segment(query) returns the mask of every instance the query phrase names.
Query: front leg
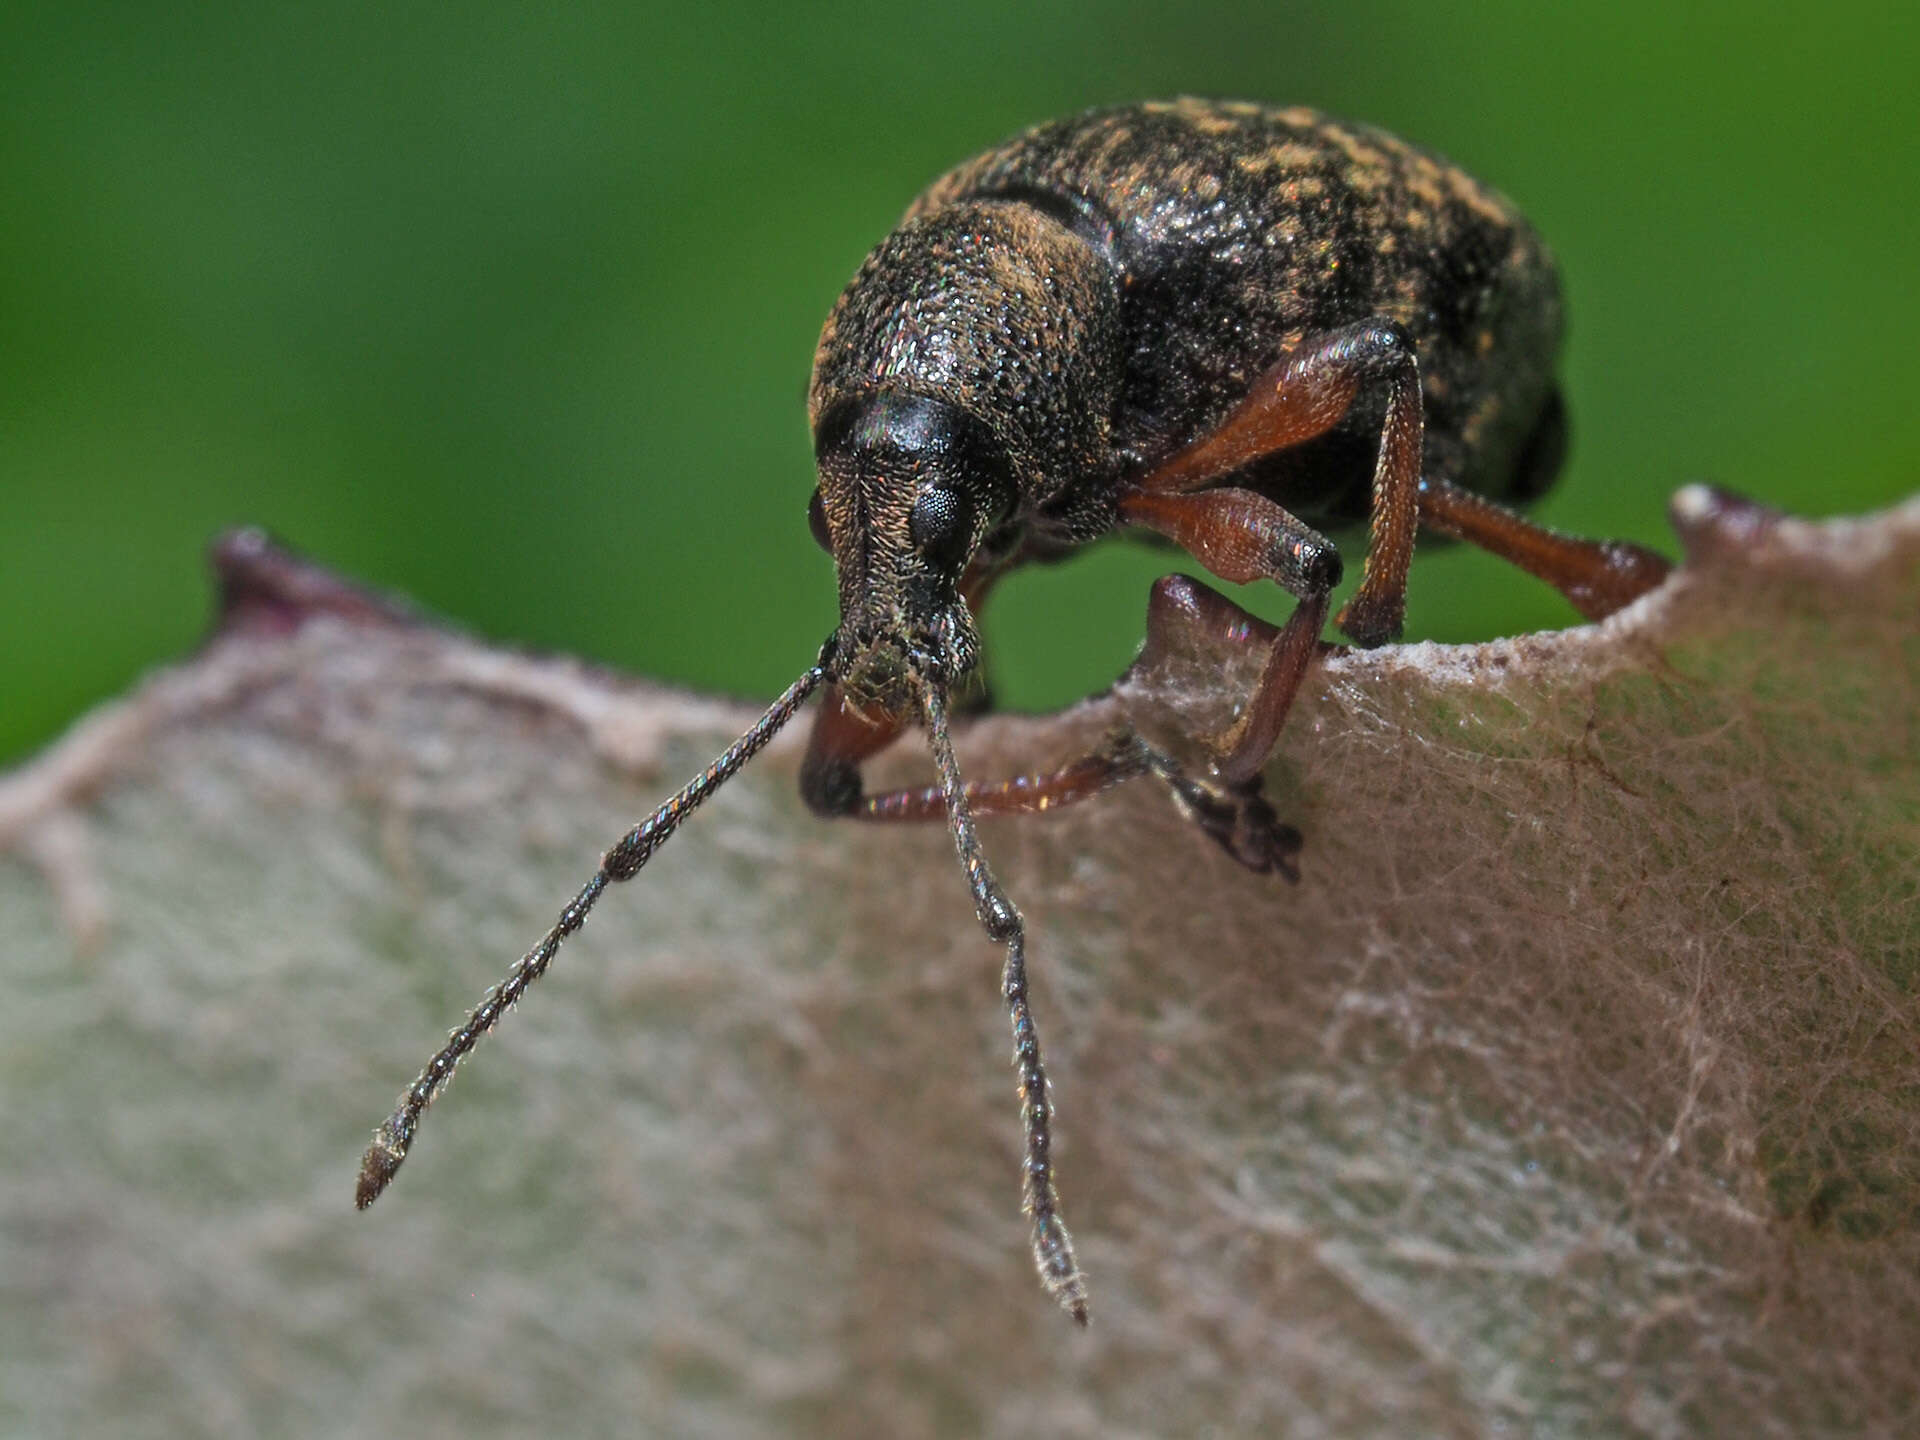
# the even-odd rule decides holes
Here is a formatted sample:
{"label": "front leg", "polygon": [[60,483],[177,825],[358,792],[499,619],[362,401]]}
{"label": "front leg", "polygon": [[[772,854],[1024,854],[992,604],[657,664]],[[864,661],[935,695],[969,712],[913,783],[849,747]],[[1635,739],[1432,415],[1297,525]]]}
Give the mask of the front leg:
{"label": "front leg", "polygon": [[1332,544],[1274,502],[1251,491],[1223,488],[1188,494],[1131,493],[1120,502],[1121,518],[1169,537],[1221,578],[1239,584],[1268,577],[1300,598],[1286,625],[1275,631],[1205,587],[1179,577],[1168,577],[1155,585],[1148,618],[1150,652],[1176,630],[1196,626],[1268,646],[1268,660],[1253,696],[1230,731],[1216,740],[1215,772],[1231,787],[1257,779],[1280,734],[1308,668],[1318,654],[1331,594],[1341,576],[1341,561]]}
{"label": "front leg", "polygon": [[[971,809],[978,818],[1042,814],[1088,799],[1137,776],[1153,775],[1165,784],[1180,810],[1235,859],[1258,873],[1276,873],[1297,882],[1301,834],[1280,821],[1261,793],[1259,777],[1236,783],[1192,779],[1175,760],[1130,730],[1118,730],[1095,749],[1052,770],[1032,772],[997,781],[968,780],[963,786]],[[818,715],[801,772],[801,791],[811,808],[824,816],[880,822],[944,821],[949,814],[945,793],[939,784],[866,793],[860,773],[861,764],[891,743],[905,729],[903,721],[865,718],[834,687]],[[1149,653],[1179,626],[1178,603],[1171,609],[1157,599],[1149,611]],[[1222,597],[1194,586],[1220,605],[1229,605]]]}
{"label": "front leg", "polygon": [[[816,718],[800,777],[802,795],[809,807],[822,816],[877,821],[944,821],[947,817],[946,801],[940,784],[867,794],[860,771],[862,764],[894,742],[906,727],[902,717],[870,716],[850,704],[836,684]],[[997,782],[968,780],[964,787],[972,812],[979,818],[1043,813],[1085,800],[1121,782],[1151,771],[1151,764],[1118,736],[1107,744],[1053,771],[1025,774]]]}
{"label": "front leg", "polygon": [[[870,717],[850,704],[835,684],[816,718],[800,777],[802,795],[812,810],[824,816],[882,822],[946,820],[949,811],[940,784],[866,793],[860,771],[861,765],[892,743],[906,728],[900,717]],[[972,813],[981,818],[1045,813],[1090,798],[1119,783],[1155,771],[1159,755],[1129,732],[1120,732],[1102,746],[1054,770],[1025,774],[999,781],[966,780],[964,788]]]}
{"label": "front leg", "polygon": [[[1371,524],[1361,583],[1336,623],[1360,645],[1371,648],[1396,638],[1402,626],[1407,580],[1420,513],[1417,498],[1423,451],[1423,404],[1417,355],[1400,327],[1381,318],[1310,337],[1256,381],[1243,400],[1213,429],[1153,469],[1136,487],[1141,496],[1200,499],[1199,492],[1260,459],[1317,438],[1343,422],[1363,387],[1378,387],[1385,400],[1384,418],[1371,489]],[[1286,559],[1277,556],[1274,568],[1261,572],[1303,598],[1309,592],[1290,582]],[[1215,512],[1188,522],[1196,528],[1217,531],[1230,520]],[[1271,502],[1266,503],[1330,552],[1332,547]],[[1239,579],[1196,550],[1199,561],[1222,578]],[[1126,517],[1173,535],[1151,518]]]}

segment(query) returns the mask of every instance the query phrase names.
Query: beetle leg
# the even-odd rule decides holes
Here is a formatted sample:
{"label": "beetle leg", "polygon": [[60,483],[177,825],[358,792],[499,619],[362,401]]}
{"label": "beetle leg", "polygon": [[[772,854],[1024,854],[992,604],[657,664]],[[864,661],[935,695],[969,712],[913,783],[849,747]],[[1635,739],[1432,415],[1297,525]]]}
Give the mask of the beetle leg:
{"label": "beetle leg", "polygon": [[[944,821],[947,813],[943,790],[938,784],[866,794],[860,776],[860,765],[891,743],[905,729],[905,719],[882,717],[873,720],[849,704],[836,685],[817,717],[801,772],[801,791],[809,806],[821,815],[877,821]],[[971,807],[978,818],[1044,813],[1080,801],[1153,769],[1147,756],[1121,736],[1114,741],[1053,771],[1021,775],[997,782],[970,780],[964,786]]]}
{"label": "beetle leg", "polygon": [[[1115,741],[1051,771],[1024,774],[999,781],[966,781],[968,802],[978,818],[987,818],[1045,813],[1092,797],[1124,781],[1149,772],[1154,767],[1133,743],[1136,737],[1123,733]],[[846,813],[857,819],[880,821],[932,821],[945,819],[946,809],[941,787],[904,788],[860,797],[856,808]]]}
{"label": "beetle leg", "polygon": [[1204,783],[1185,775],[1171,766],[1160,772],[1180,810],[1229,855],[1257,874],[1278,873],[1293,884],[1301,879],[1297,859],[1304,838],[1298,829],[1281,821],[1263,792],[1263,783],[1258,773],[1249,781],[1226,785]]}
{"label": "beetle leg", "polygon": [[829,686],[815,718],[798,781],[803,800],[814,813],[831,818],[855,814],[864,801],[859,765],[888,746],[906,729],[905,717],[864,712],[849,702],[837,681]]}
{"label": "beetle leg", "polygon": [[[1253,870],[1297,876],[1298,831],[1281,823],[1260,792],[1260,772],[1281,730],[1307,668],[1318,653],[1331,590],[1339,581],[1342,566],[1335,546],[1275,503],[1252,492],[1225,488],[1192,495],[1133,493],[1121,502],[1122,517],[1172,538],[1224,579],[1243,582],[1269,577],[1302,598],[1293,617],[1281,628],[1259,620],[1205,586],[1179,575],[1157,581],[1150,600],[1143,663],[1177,646],[1197,627],[1268,647],[1269,659],[1253,698],[1233,728],[1217,742],[1216,775],[1203,782],[1186,776],[1174,760],[1129,731],[1053,770],[964,784],[969,803],[979,819],[1045,813],[1086,799],[1145,773],[1161,778],[1185,813],[1230,854]],[[816,814],[876,821],[939,821],[948,813],[938,784],[866,794],[859,769],[888,746],[905,730],[906,718],[862,712],[834,684],[815,720],[800,778],[802,795]]]}
{"label": "beetle leg", "polygon": [[[1053,770],[1024,774],[998,781],[967,780],[963,786],[976,819],[1042,814],[1085,800],[1126,781],[1151,773],[1165,783],[1180,809],[1214,841],[1248,868],[1297,880],[1300,832],[1281,822],[1261,793],[1257,767],[1249,780],[1199,781],[1186,775],[1176,761],[1133,732],[1121,730],[1096,749]],[[947,819],[946,798],[939,784],[866,794],[860,777],[861,764],[896,739],[905,727],[904,719],[870,718],[850,705],[835,686],[817,717],[801,773],[801,791],[810,807],[823,816],[881,822],[938,822]],[[1156,584],[1143,660],[1167,646],[1173,628],[1189,615],[1211,621],[1223,606],[1260,641],[1284,633],[1246,614],[1212,590],[1177,575]],[[1172,611],[1161,597],[1165,590],[1172,599]],[[1198,592],[1196,600],[1186,601],[1184,591]]]}
{"label": "beetle leg", "polygon": [[1425,479],[1419,485],[1419,516],[1424,525],[1448,536],[1474,543],[1558,588],[1582,615],[1593,621],[1607,616],[1658,585],[1672,569],[1669,560],[1631,542],[1583,540],[1554,532],[1470,491],[1441,480]]}
{"label": "beetle leg", "polygon": [[[966,781],[963,788],[976,819],[1047,813],[1092,797],[1130,779],[1151,773],[1165,783],[1181,811],[1234,858],[1258,873],[1279,873],[1297,882],[1301,833],[1280,821],[1262,793],[1259,775],[1240,783],[1208,783],[1188,777],[1175,760],[1130,731],[1121,730],[1099,748],[1052,771],[1025,774],[996,782]],[[942,786],[907,787],[870,795],[855,791],[851,805],[832,814],[854,819],[884,822],[933,822],[947,819],[947,804]],[[854,767],[853,785],[860,783]]]}
{"label": "beetle leg", "polygon": [[[1276,671],[1274,656],[1285,653],[1287,668],[1294,664],[1295,644],[1303,637],[1318,650],[1318,628],[1326,612],[1323,598],[1315,620],[1309,601],[1299,608],[1310,613],[1280,628],[1259,619],[1213,589],[1185,575],[1173,574],[1156,581],[1150,593],[1145,642],[1133,670],[1150,672],[1168,658],[1229,645],[1263,647],[1270,655],[1262,686],[1240,722],[1215,744],[1231,757],[1243,750],[1251,757],[1251,772],[1238,779],[1217,761],[1214,774],[1203,781],[1183,775],[1169,758],[1156,755],[1155,773],[1168,785],[1180,809],[1229,854],[1258,873],[1278,872],[1291,881],[1298,881],[1297,857],[1303,841],[1299,831],[1281,821],[1264,796],[1261,769],[1273,742],[1262,738],[1270,728],[1275,737],[1298,686],[1298,673],[1284,695],[1269,691],[1265,682]],[[1264,705],[1270,710],[1256,727],[1246,717]]]}
{"label": "beetle leg", "polygon": [[1123,522],[1151,530],[1176,543],[1215,576],[1240,585],[1268,578],[1298,598],[1328,594],[1342,577],[1342,562],[1335,545],[1274,501],[1250,490],[1222,487],[1191,494],[1170,494],[1138,489],[1122,496],[1117,509]]}
{"label": "beetle leg", "polygon": [[1377,319],[1309,338],[1260,378],[1220,425],[1154,469],[1136,487],[1147,494],[1169,495],[1195,492],[1269,455],[1323,435],[1344,420],[1363,384],[1384,385],[1387,404],[1372,484],[1371,526],[1362,583],[1335,622],[1359,644],[1371,648],[1394,638],[1400,631],[1419,509],[1416,494],[1421,471],[1423,412],[1418,362],[1410,343],[1397,325]]}
{"label": "beetle leg", "polygon": [[[1269,658],[1253,697],[1232,729],[1217,742],[1216,772],[1231,785],[1249,783],[1259,774],[1280,733],[1307,668],[1318,654],[1331,592],[1341,577],[1341,561],[1332,544],[1273,501],[1250,491],[1222,487],[1189,495],[1136,491],[1120,500],[1120,517],[1173,539],[1220,578],[1240,584],[1268,577],[1300,598],[1293,615],[1277,632],[1265,626]],[[1253,619],[1223,597],[1182,577],[1169,577],[1155,586],[1149,608],[1149,646],[1157,633],[1191,618],[1220,629],[1219,606],[1232,611],[1236,627]]]}
{"label": "beetle leg", "polygon": [[[1179,808],[1213,840],[1248,868],[1297,880],[1300,832],[1280,820],[1262,793],[1260,773],[1308,665],[1320,648],[1318,637],[1327,609],[1325,590],[1304,601],[1286,626],[1276,627],[1249,614],[1217,592],[1185,576],[1171,575],[1155,583],[1149,601],[1146,642],[1136,666],[1151,668],[1163,654],[1191,652],[1197,637],[1267,647],[1270,656],[1259,687],[1239,722],[1218,743],[1223,755],[1214,775],[1202,780],[1187,775],[1176,761],[1130,730],[1118,732],[1099,748],[1058,768],[994,782],[969,780],[964,787],[974,814],[982,818],[1046,813],[1082,801],[1135,777],[1150,773],[1167,785]],[[859,765],[897,737],[905,722],[868,722],[834,689],[819,714],[802,771],[802,791],[816,812],[871,821],[941,821],[948,813],[941,786],[907,787],[870,795],[862,790]]]}

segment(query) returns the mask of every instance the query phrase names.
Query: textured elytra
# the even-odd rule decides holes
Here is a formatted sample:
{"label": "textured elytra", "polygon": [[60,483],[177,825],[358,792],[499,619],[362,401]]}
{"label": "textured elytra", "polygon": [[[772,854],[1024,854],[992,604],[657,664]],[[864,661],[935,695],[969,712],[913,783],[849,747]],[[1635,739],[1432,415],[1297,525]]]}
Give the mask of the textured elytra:
{"label": "textured elytra", "polygon": [[[1545,445],[1558,426],[1553,375],[1561,328],[1561,293],[1548,248],[1509,202],[1442,158],[1380,130],[1306,110],[1186,99],[1097,111],[1037,126],[936,179],[864,263],[827,321],[815,359],[809,410],[815,425],[839,401],[892,386],[939,398],[995,423],[1039,538],[1078,544],[1111,528],[1115,483],[1141,475],[1219,424],[1259,377],[1305,340],[1376,320],[1397,326],[1420,356],[1426,473],[1499,498],[1552,479],[1521,459],[1530,440]],[[1308,523],[1342,527],[1362,520],[1381,420],[1377,404],[1365,401],[1311,452],[1268,457],[1263,484]]]}
{"label": "textured elytra", "polygon": [[[610,841],[751,718],[339,609],[230,636],[0,785],[0,909],[11,983],[0,1031],[4,1073],[0,1405],[11,1428],[44,1433],[317,1431],[558,1429],[799,1434],[1415,1433],[1900,1434],[1915,1422],[1920,1265],[1915,973],[1920,857],[1920,507],[1865,522],[1692,531],[1693,562],[1668,587],[1605,626],[1466,649],[1417,646],[1336,660],[1313,685],[1269,775],[1278,803],[1307,834],[1298,888],[1246,876],[1140,785],[1045,821],[985,825],[981,838],[1030,914],[1034,1002],[1051,1040],[1061,1181],[1100,1311],[1092,1332],[1066,1335],[1027,1273],[995,948],[977,934],[946,835],[816,823],[792,795],[797,746],[775,746],[595,919],[477,1061],[381,1209],[356,1216],[346,1192],[371,1113],[456,1011],[541,929]],[[959,739],[974,774],[1074,752],[1122,706],[1148,728],[1235,699],[1235,676],[1206,660],[1058,718],[983,723]]]}

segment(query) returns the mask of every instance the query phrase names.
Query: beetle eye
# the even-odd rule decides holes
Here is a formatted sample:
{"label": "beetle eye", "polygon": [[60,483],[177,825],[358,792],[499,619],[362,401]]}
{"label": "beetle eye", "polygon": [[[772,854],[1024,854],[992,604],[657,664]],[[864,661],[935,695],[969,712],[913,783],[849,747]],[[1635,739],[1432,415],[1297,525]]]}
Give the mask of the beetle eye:
{"label": "beetle eye", "polygon": [[832,544],[821,492],[817,487],[810,498],[808,510],[808,522],[812,536],[821,549],[832,554]]}
{"label": "beetle eye", "polygon": [[934,570],[947,575],[956,575],[967,559],[971,540],[971,518],[965,505],[954,491],[940,485],[924,490],[917,498],[909,515],[908,540]]}

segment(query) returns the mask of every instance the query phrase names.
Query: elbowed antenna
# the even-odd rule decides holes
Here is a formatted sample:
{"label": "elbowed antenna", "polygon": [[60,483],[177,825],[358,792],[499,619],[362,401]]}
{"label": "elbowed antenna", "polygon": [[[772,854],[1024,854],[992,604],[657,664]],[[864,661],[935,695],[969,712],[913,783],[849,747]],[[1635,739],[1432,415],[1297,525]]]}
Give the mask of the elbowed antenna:
{"label": "elbowed antenna", "polygon": [[598,871],[561,913],[553,928],[485,997],[400,1097],[395,1112],[379,1127],[363,1159],[356,1191],[356,1207],[366,1209],[384,1191],[405,1159],[424,1111],[451,1077],[456,1066],[544,972],[565,939],[579,928],[609,883],[631,879],[692,812],[766,746],[789,721],[826,676],[835,643],[830,639],[811,669],[802,674],[742,736],[698,776],[621,839],[604,857]]}
{"label": "elbowed antenna", "polygon": [[1032,1217],[1032,1244],[1036,1264],[1046,1290],[1083,1326],[1089,1323],[1085,1280],[1075,1258],[1071,1238],[1060,1217],[1050,1158],[1052,1110],[1039,1040],[1028,1002],[1023,919],[1000,887],[981,852],[971,807],[950,740],[945,689],[936,678],[921,676],[922,704],[954,842],[968,879],[979,920],[991,938],[1007,947],[1002,989],[1014,1035],[1014,1062],[1018,1072],[1026,1153],[1022,1169],[1024,1209]]}

